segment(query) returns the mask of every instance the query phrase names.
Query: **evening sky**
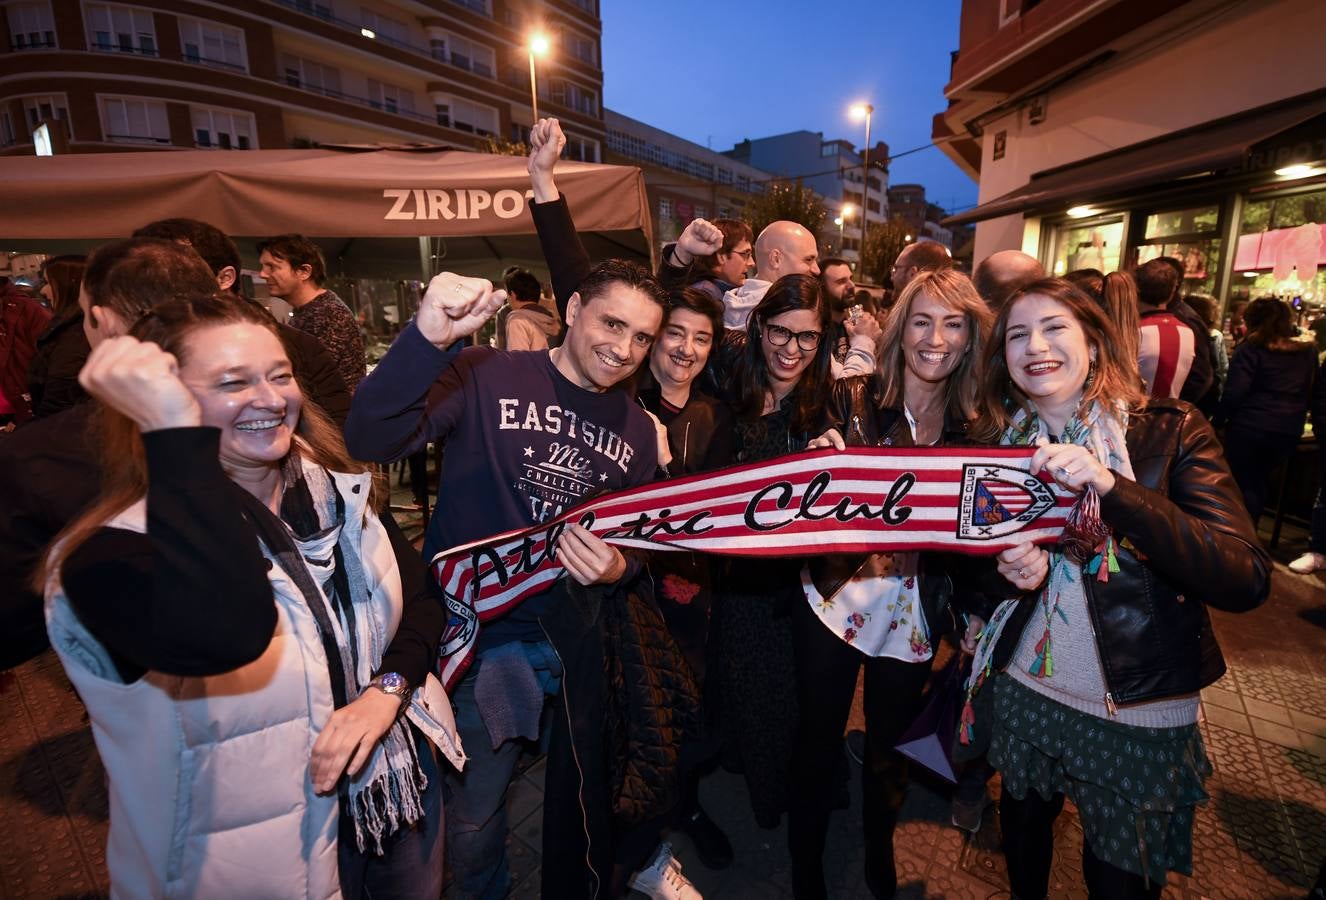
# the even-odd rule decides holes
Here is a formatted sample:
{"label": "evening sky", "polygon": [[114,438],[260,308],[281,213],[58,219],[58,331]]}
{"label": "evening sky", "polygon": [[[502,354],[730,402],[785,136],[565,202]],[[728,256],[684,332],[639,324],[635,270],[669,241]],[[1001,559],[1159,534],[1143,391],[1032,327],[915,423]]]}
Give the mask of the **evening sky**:
{"label": "evening sky", "polygon": [[[929,144],[932,116],[947,105],[942,91],[949,78],[950,54],[957,47],[960,0],[839,0],[821,3],[769,0],[759,3],[686,0],[601,0],[605,105],[610,109],[722,152],[739,141],[805,129],[861,146],[865,130],[846,113],[852,102],[866,99],[875,106],[871,141],[885,140],[894,154]],[[933,146],[891,162],[889,183],[923,183],[929,199],[950,210],[975,204],[977,185]]]}

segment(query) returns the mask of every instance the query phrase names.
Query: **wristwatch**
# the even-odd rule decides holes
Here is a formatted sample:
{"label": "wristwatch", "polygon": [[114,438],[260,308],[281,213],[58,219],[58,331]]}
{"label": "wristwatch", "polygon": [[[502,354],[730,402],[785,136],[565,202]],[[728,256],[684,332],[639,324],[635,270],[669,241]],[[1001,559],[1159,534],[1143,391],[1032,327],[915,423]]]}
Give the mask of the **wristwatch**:
{"label": "wristwatch", "polygon": [[386,672],[378,675],[370,681],[369,687],[376,688],[386,694],[397,698],[403,706],[410,697],[411,689],[406,677],[396,672]]}

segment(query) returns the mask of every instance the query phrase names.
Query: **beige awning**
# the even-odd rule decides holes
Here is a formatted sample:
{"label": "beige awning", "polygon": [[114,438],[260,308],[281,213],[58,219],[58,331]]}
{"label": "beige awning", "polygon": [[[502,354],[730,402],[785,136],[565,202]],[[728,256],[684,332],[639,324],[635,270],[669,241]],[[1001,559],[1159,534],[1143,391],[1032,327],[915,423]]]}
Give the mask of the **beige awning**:
{"label": "beige awning", "polygon": [[1159,188],[1177,180],[1208,172],[1220,172],[1243,167],[1254,146],[1319,116],[1326,116],[1326,93],[1321,93],[1258,109],[1115,150],[1057,168],[1036,173],[1026,185],[968,211],[944,219],[942,225],[961,225],[1016,213],[1064,211],[1073,206],[1095,204],[1120,199],[1137,192]]}
{"label": "beige awning", "polygon": [[[205,220],[233,236],[260,236],[294,231],[318,238],[444,237],[486,241],[497,256],[505,238],[523,247],[531,245],[534,226],[526,205],[529,182],[525,158],[440,149],[321,148],[302,150],[135,152],[33,157],[0,157],[0,176],[7,214],[0,218],[0,239],[99,239],[126,236],[149,221],[182,216]],[[653,240],[643,174],[635,167],[565,162],[558,164],[557,183],[567,197],[579,229],[601,236],[606,242],[648,257]]]}

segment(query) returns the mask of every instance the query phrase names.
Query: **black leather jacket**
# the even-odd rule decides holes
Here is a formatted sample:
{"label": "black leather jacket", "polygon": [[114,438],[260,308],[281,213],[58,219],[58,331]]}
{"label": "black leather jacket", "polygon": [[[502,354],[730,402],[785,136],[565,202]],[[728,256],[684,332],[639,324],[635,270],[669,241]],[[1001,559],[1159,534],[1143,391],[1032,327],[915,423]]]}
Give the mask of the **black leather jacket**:
{"label": "black leather jacket", "polygon": [[[855,376],[834,381],[824,429],[837,428],[849,446],[913,446],[909,425],[901,409],[880,406],[878,392],[879,382],[872,376]],[[920,556],[920,600],[931,635],[932,645],[942,635],[956,628],[956,620],[949,606],[954,593],[953,582],[946,572],[956,560],[952,554],[925,553]],[[860,570],[868,557],[861,554],[830,554],[813,557],[807,562],[810,576],[821,596],[831,597]],[[946,416],[940,445],[967,443],[967,423],[954,420]]]}
{"label": "black leather jacket", "polygon": [[[1107,688],[1106,705],[1132,703],[1194,693],[1224,675],[1225,667],[1205,606],[1235,612],[1251,610],[1261,604],[1269,594],[1271,562],[1260,544],[1210,425],[1190,403],[1174,400],[1152,400],[1144,411],[1131,415],[1126,441],[1136,481],[1116,475],[1116,487],[1101,500],[1101,517],[1114,530],[1120,571],[1103,583],[1085,577],[1086,595]],[[1027,593],[1004,630],[994,655],[994,668],[1001,669],[1009,663],[1035,606],[1035,594]]]}

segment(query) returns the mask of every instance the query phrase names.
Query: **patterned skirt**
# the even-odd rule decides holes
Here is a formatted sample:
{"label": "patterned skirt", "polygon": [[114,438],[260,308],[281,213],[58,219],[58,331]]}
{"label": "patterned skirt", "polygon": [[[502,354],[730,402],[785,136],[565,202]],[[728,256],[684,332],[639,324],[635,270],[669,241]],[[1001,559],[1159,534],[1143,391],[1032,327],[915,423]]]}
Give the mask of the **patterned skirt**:
{"label": "patterned skirt", "polygon": [[1164,883],[1168,871],[1192,872],[1192,835],[1195,805],[1208,799],[1202,783],[1212,770],[1197,726],[1152,728],[1123,725],[1074,710],[1036,692],[1010,677],[1000,676],[993,681],[993,731],[987,759],[1001,773],[1003,788],[1021,800],[1033,789],[1046,800],[1061,792],[1077,806],[1085,839],[1098,859],[1124,870]]}

